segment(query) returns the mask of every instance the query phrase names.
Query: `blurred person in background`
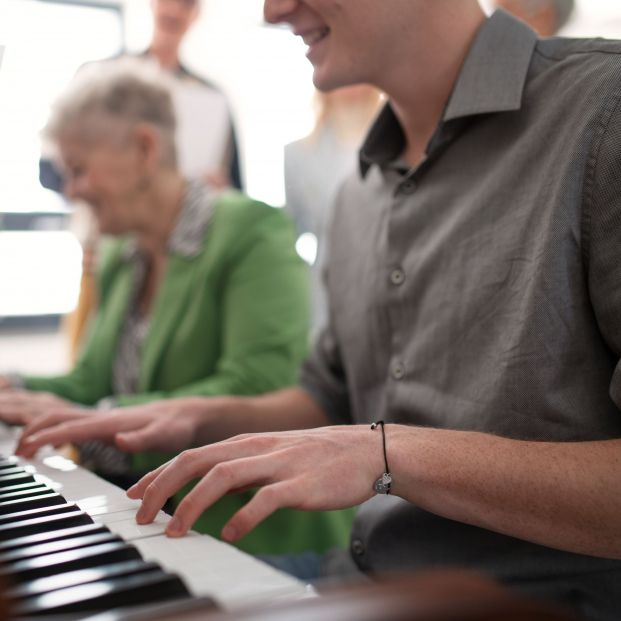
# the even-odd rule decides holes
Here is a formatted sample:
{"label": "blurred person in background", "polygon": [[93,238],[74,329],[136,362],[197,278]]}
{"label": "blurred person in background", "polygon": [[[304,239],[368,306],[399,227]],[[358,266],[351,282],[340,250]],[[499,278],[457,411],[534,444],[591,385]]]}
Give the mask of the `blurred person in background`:
{"label": "blurred person in background", "polygon": [[502,8],[520,19],[532,27],[542,37],[552,36],[558,33],[567,23],[571,17],[575,7],[575,0],[495,0],[494,4],[498,8]]}
{"label": "blurred person in background", "polygon": [[[81,71],[54,109],[45,133],[58,148],[68,197],[88,203],[103,235],[103,256],[98,277],[99,306],[84,348],[74,368],[66,375],[55,377],[0,377],[0,419],[22,425],[51,409],[72,404],[88,407],[95,418],[99,409],[132,405],[185,395],[257,394],[292,384],[308,344],[308,284],[306,267],[294,250],[294,227],[285,213],[252,200],[235,191],[217,192],[199,181],[186,179],[177,168],[174,112],[167,81],[156,68],[130,59],[94,65]],[[251,552],[320,549],[343,542],[350,523],[349,515],[329,514],[297,516],[284,512],[242,545]],[[160,464],[164,457],[151,454],[127,455],[111,447],[95,443],[79,447],[83,464],[114,482],[126,486],[139,475]],[[240,496],[230,496],[197,527],[214,535],[242,502]]]}
{"label": "blurred person in background", "polygon": [[[237,141],[228,100],[216,86],[189,69],[180,59],[181,48],[187,34],[200,16],[202,0],[150,0],[153,28],[152,38],[147,49],[137,56],[147,62],[153,62],[169,73],[176,110],[177,123],[176,138],[179,170],[187,177],[200,180],[217,188],[233,187],[242,189],[242,179]],[[95,271],[99,258],[97,228],[89,210],[78,202],[74,202],[75,213],[72,219],[71,228],[79,239],[83,249],[82,274],[78,304],[74,312],[66,318],[65,326],[70,346],[71,357],[74,362],[79,354],[87,324],[97,303]],[[62,193],[63,179],[52,158],[43,157],[40,162],[40,182],[47,188]],[[51,145],[45,145],[44,150],[51,151]]]}
{"label": "blurred person in background", "polygon": [[[358,149],[367,130],[380,105],[380,92],[369,85],[356,85],[325,93],[316,91],[316,122],[312,134],[285,146],[284,171],[286,205],[296,224],[301,243],[308,246],[308,259],[311,264],[311,322],[313,334],[317,334],[326,319],[326,298],[321,276],[326,230],[339,186],[355,168]],[[299,249],[305,256],[306,246]]]}

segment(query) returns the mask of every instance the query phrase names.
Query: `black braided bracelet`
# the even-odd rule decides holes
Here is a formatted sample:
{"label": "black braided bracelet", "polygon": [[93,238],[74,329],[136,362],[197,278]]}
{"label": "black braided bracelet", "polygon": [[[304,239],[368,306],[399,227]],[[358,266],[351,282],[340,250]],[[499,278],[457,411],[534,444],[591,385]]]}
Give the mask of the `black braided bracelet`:
{"label": "black braided bracelet", "polygon": [[371,430],[375,430],[379,426],[380,426],[382,434],[383,456],[384,455],[385,470],[381,477],[376,480],[373,487],[375,492],[379,494],[390,494],[392,483],[392,476],[388,465],[387,456],[385,432],[384,425],[384,421],[378,421],[371,424]]}

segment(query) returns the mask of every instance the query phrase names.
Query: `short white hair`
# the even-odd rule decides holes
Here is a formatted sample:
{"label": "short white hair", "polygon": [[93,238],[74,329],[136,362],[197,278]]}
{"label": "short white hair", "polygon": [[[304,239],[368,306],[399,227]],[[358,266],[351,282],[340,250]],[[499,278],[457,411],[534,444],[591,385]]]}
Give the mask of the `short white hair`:
{"label": "short white hair", "polygon": [[162,142],[162,162],[171,165],[176,165],[176,150],[175,141],[176,121],[170,80],[154,62],[146,59],[124,58],[115,60],[92,63],[82,68],[53,105],[50,118],[43,131],[44,139],[56,144],[61,137],[70,132],[76,132],[81,138],[93,141],[103,141],[109,137],[111,124],[127,133],[139,124],[147,124],[157,132]]}

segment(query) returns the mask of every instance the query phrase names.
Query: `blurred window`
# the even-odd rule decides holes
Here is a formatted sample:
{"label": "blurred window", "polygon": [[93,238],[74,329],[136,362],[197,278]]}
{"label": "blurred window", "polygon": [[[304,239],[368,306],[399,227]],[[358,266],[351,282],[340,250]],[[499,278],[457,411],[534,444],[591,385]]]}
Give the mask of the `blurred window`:
{"label": "blurred window", "polygon": [[51,103],[83,63],[115,55],[123,49],[123,16],[120,2],[65,0],[0,0],[0,47],[5,47],[0,71],[0,227],[0,323],[10,317],[51,316],[71,311],[77,300],[81,267],[81,252],[76,239],[66,231],[68,208],[62,197],[41,187],[38,180],[41,149],[39,133],[47,120]]}

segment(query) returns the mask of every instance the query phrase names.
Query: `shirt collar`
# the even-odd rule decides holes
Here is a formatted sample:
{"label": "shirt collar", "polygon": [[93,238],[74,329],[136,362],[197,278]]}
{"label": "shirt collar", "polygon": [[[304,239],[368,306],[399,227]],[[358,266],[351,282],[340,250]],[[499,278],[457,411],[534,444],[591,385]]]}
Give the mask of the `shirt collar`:
{"label": "shirt collar", "polygon": [[[188,180],[182,207],[168,241],[168,252],[189,259],[194,258],[200,254],[203,248],[203,243],[213,211],[214,194],[198,180]],[[131,238],[126,244],[122,255],[126,261],[133,262],[140,260],[140,250],[135,240]]]}
{"label": "shirt collar", "polygon": [[[481,27],[466,57],[443,115],[442,123],[457,119],[482,114],[518,110],[521,106],[528,69],[537,40],[536,34],[525,24],[501,10],[497,10]],[[406,139],[389,102],[382,111],[373,125],[360,151],[360,172],[364,178],[372,164],[385,164],[397,158],[402,153]]]}

